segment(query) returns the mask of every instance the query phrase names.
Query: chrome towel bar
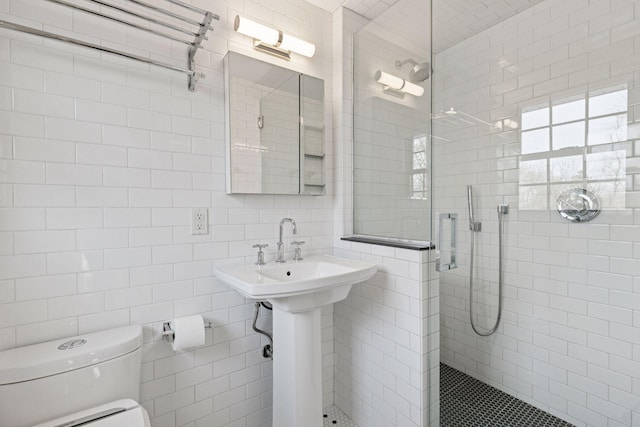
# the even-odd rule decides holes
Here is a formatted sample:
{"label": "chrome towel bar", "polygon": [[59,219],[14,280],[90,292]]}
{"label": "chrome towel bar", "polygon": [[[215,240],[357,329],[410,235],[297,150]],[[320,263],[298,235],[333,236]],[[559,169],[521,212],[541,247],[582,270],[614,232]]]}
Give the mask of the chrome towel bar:
{"label": "chrome towel bar", "polygon": [[[111,16],[62,0],[46,0],[46,1],[64,6],[85,13],[96,16],[143,31],[181,43],[191,46],[196,45],[192,41],[181,39],[177,37],[136,24],[123,19]],[[85,0],[87,1],[132,16],[136,18],[145,20],[156,25],[163,26],[169,29],[186,34],[195,38],[198,34],[163,21],[159,20],[131,11],[119,6],[113,5],[103,1],[97,0]]]}
{"label": "chrome towel bar", "polygon": [[6,21],[0,20],[0,27],[48,38],[98,50],[103,52],[120,56],[139,61],[169,69],[187,74],[191,76],[196,75],[195,71],[189,70],[146,58],[112,49],[91,43],[44,31],[24,26]]}
{"label": "chrome towel bar", "polygon": [[148,22],[153,25],[191,36],[193,40],[186,40],[175,35],[134,23],[119,17],[111,16],[102,12],[86,8],[64,0],[45,0],[50,2],[121,24],[184,44],[188,46],[187,58],[187,67],[184,68],[138,55],[109,48],[96,44],[38,29],[25,26],[4,20],[0,20],[0,28],[5,28],[93,49],[106,53],[187,74],[189,79],[189,90],[194,92],[197,79],[205,77],[204,73],[195,72],[195,54],[201,46],[202,41],[207,39],[206,34],[208,30],[212,29],[211,24],[212,20],[220,20],[219,16],[208,11],[189,5],[178,0],[165,0],[168,2],[184,8],[190,11],[204,15],[202,22],[198,22],[188,17],[139,0],[127,0],[133,4],[157,12],[197,27],[195,30],[185,29],[171,23],[142,14],[108,2],[108,0],[84,0],[86,1]]}

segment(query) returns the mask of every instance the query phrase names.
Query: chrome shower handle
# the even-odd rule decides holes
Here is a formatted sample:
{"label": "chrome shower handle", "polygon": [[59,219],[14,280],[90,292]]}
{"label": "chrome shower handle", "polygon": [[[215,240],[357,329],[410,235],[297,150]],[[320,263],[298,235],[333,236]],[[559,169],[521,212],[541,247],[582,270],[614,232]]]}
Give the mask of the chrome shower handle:
{"label": "chrome shower handle", "polygon": [[[438,247],[437,245],[438,253],[436,260],[436,270],[440,272],[448,271],[457,267],[456,258],[457,236],[457,214],[453,213],[441,213],[439,216],[439,226]],[[444,220],[450,220],[450,258],[448,263],[442,261],[442,257],[444,226]]]}

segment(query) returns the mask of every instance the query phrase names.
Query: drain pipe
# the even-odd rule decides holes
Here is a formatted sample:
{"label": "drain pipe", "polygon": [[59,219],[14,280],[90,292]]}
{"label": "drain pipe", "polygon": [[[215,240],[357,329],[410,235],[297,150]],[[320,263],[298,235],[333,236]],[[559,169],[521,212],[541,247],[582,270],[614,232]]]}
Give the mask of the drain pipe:
{"label": "drain pipe", "polygon": [[255,311],[253,323],[252,328],[255,332],[259,333],[267,337],[269,341],[269,344],[265,345],[262,352],[263,358],[273,359],[273,339],[271,334],[266,331],[260,329],[256,326],[261,306],[269,310],[273,310],[268,303],[262,302],[256,302],[254,306],[255,306]]}

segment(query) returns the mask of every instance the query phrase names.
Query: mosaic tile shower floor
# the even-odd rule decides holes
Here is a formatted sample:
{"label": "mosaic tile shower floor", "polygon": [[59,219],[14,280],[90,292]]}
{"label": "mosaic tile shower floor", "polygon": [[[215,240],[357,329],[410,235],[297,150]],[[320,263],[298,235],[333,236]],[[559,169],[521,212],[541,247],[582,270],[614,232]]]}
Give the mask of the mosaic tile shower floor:
{"label": "mosaic tile shower floor", "polygon": [[334,405],[328,407],[323,410],[323,427],[359,427],[352,422],[350,418]]}
{"label": "mosaic tile shower floor", "polygon": [[446,365],[441,364],[440,377],[440,427],[474,427],[478,426],[505,427],[573,427],[573,425],[505,393]]}
{"label": "mosaic tile shower floor", "polygon": [[[446,365],[441,364],[440,377],[440,427],[574,427],[573,425],[539,409]],[[323,427],[358,427],[353,421],[336,406],[332,405],[323,410]]]}

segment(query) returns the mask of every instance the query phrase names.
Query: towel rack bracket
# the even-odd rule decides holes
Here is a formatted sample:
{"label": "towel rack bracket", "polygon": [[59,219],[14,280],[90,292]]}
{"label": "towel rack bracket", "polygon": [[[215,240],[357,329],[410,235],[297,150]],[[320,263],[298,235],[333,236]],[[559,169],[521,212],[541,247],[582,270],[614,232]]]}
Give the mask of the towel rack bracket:
{"label": "towel rack bracket", "polygon": [[189,70],[194,71],[194,74],[189,76],[189,81],[188,85],[189,91],[195,91],[195,87],[198,80],[205,77],[204,73],[195,73],[195,55],[199,48],[203,40],[206,40],[206,34],[210,27],[212,20],[216,18],[216,15],[208,11],[207,11],[201,24],[197,34],[194,40],[194,46],[190,47],[188,53],[188,62]]}

